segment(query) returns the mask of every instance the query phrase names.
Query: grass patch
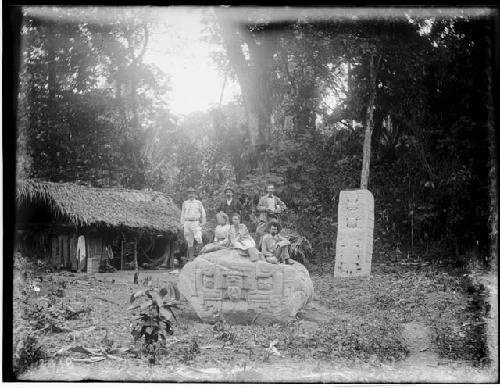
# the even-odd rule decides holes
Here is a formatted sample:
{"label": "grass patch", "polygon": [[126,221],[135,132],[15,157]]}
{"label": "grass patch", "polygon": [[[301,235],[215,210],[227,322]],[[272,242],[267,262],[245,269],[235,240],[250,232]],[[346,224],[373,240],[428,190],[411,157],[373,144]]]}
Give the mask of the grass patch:
{"label": "grass patch", "polygon": [[[366,279],[336,279],[329,271],[311,272],[317,300],[289,322],[264,326],[250,325],[211,325],[201,322],[188,304],[182,306],[165,351],[159,355],[159,364],[173,368],[182,365],[213,368],[231,367],[239,363],[257,363],[265,365],[277,362],[317,360],[345,362],[393,363],[405,358],[411,350],[402,337],[405,323],[417,322],[433,329],[434,335],[432,340],[438,354],[444,358],[485,363],[487,350],[484,321],[487,311],[484,290],[465,276],[449,273],[437,268],[408,269],[394,265],[387,266],[375,265],[372,278]],[[127,313],[130,293],[137,291],[141,286],[133,284],[132,273],[100,274],[95,276],[67,274],[46,275],[39,285],[53,306],[65,313],[64,306],[70,306],[74,311],[86,310],[73,319],[63,314],[49,317],[65,324],[72,332],[58,332],[43,330],[37,333],[38,346],[53,362],[60,348],[77,345],[92,348],[101,347],[105,338],[114,347],[126,347],[135,345],[130,330],[131,313]],[[27,321],[26,308],[18,297],[15,301],[14,316],[15,326]],[[149,367],[148,358],[128,352],[120,362]],[[160,281],[174,281],[176,275],[157,274]],[[50,305],[38,314],[51,314]],[[40,319],[36,326],[44,327],[48,324]],[[107,360],[98,364],[110,363],[117,366],[116,361]]]}
{"label": "grass patch", "polygon": [[[379,360],[398,360],[408,353],[401,335],[401,329],[403,324],[415,321],[432,328],[435,334],[432,339],[436,351],[443,358],[473,362],[477,364],[488,364],[485,318],[488,311],[484,287],[471,281],[471,277],[463,274],[449,273],[437,268],[408,269],[392,265],[383,269],[377,268],[370,279],[337,279],[330,275],[312,275],[315,291],[320,297],[320,302],[340,316],[349,323],[349,329],[344,330],[341,323],[337,323],[338,327],[325,329],[325,333],[339,333],[324,336],[334,343],[337,335],[352,340],[351,348],[360,349],[360,354],[376,356]],[[327,326],[335,325],[334,321]]]}
{"label": "grass patch", "polygon": [[482,366],[489,365],[491,361],[487,349],[487,335],[485,318],[489,312],[490,307],[487,301],[487,292],[484,286],[474,281],[471,276],[466,275],[462,277],[462,289],[467,301],[464,305],[453,308],[449,306],[443,306],[443,311],[439,320],[434,320],[433,325],[436,335],[435,339],[439,355],[450,359],[472,361],[474,365]]}
{"label": "grass patch", "polygon": [[292,355],[304,358],[325,359],[329,360],[342,359],[375,363],[380,362],[393,362],[401,360],[407,354],[407,350],[402,342],[398,327],[393,324],[390,319],[386,319],[382,322],[339,320],[335,319],[319,326],[310,336],[293,336],[293,340],[289,344]]}

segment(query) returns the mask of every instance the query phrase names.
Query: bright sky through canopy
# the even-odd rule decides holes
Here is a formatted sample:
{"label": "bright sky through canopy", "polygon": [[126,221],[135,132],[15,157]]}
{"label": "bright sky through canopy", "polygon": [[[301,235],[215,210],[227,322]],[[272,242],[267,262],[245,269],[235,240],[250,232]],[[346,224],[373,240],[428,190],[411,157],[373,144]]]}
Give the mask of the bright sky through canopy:
{"label": "bright sky through canopy", "polygon": [[[219,46],[202,41],[202,30],[204,26],[201,21],[202,13],[201,8],[173,8],[162,9],[161,16],[155,19],[161,23],[154,27],[145,57],[145,62],[154,64],[170,76],[172,89],[169,96],[171,111],[175,114],[184,115],[194,111],[205,111],[212,105],[218,105],[224,80],[224,76],[217,69],[209,54],[215,50],[222,50]],[[237,99],[240,93],[238,84],[228,79],[226,85],[222,102],[226,103]]]}
{"label": "bright sky through canopy", "polygon": [[[123,12],[141,13],[154,24],[151,33],[144,59],[146,63],[154,64],[170,76],[172,89],[168,96],[172,113],[179,115],[185,115],[195,111],[205,111],[213,105],[218,105],[224,80],[224,76],[217,69],[210,56],[213,51],[221,51],[222,47],[202,40],[204,25],[202,21],[203,12],[210,12],[207,7],[188,7],[170,6],[166,7],[88,7],[89,12],[82,20],[81,8],[75,8],[72,16],[72,8],[66,8],[66,13],[57,16],[58,20],[62,18],[86,22],[90,20],[113,22],[114,13],[118,8]],[[311,8],[278,7],[273,9],[273,21],[300,19],[306,17],[310,20],[343,20],[397,17],[426,18],[460,16],[466,14],[471,17],[488,16],[492,11],[486,8],[385,8],[351,8],[347,7]],[[222,104],[233,101],[240,96],[239,83],[228,79],[225,87]],[[247,19],[255,8],[225,7],[226,16],[236,20]],[[29,15],[45,18],[54,18],[53,7],[25,7],[24,12]],[[335,105],[335,101],[331,100],[330,104]]]}

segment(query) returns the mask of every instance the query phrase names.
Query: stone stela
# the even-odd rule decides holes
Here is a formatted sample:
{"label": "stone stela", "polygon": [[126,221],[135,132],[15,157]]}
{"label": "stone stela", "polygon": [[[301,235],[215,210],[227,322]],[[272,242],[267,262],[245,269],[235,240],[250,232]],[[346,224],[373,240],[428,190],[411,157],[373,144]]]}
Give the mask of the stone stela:
{"label": "stone stela", "polygon": [[232,321],[252,322],[255,317],[265,320],[285,320],[289,317],[295,315],[312,297],[312,284],[307,271],[300,263],[289,265],[270,264],[265,262],[251,262],[238,256],[236,251],[224,250],[202,255],[189,264],[182,270],[179,281],[179,288],[181,292],[190,302],[201,320],[212,321],[222,315],[225,319]]}
{"label": "stone stela", "polygon": [[334,277],[360,277],[369,276],[371,272],[371,266],[373,246],[374,210],[374,201],[373,196],[370,191],[366,190],[340,191],[338,210],[338,230],[336,248],[335,266]]}

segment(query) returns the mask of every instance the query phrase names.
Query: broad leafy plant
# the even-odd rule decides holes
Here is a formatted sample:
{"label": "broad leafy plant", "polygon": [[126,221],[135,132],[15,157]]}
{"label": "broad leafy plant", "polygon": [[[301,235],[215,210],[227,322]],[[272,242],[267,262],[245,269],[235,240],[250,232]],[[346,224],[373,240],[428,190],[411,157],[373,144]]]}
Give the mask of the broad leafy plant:
{"label": "broad leafy plant", "polygon": [[133,326],[131,332],[136,342],[144,337],[144,346],[143,350],[148,356],[149,362],[154,364],[161,348],[165,347],[167,335],[173,335],[172,324],[176,319],[173,310],[174,308],[178,308],[179,293],[175,286],[169,284],[168,286],[160,289],[151,288],[141,290],[131,295],[130,300],[131,305],[127,310],[138,310],[138,314],[135,314],[133,320],[137,321]]}

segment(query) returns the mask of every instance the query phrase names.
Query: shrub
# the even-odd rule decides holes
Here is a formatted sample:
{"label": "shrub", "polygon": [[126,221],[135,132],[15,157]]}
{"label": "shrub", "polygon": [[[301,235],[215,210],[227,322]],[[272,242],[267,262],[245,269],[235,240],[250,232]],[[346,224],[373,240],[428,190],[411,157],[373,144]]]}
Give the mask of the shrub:
{"label": "shrub", "polygon": [[14,329],[13,336],[13,365],[14,373],[18,375],[26,371],[31,366],[46,358],[46,354],[32,329],[21,326]]}
{"label": "shrub", "polygon": [[484,285],[476,283],[470,276],[463,276],[460,287],[468,297],[468,304],[462,309],[447,311],[444,314],[444,318],[439,321],[434,323],[434,328],[436,335],[435,340],[440,356],[452,359],[460,359],[472,361],[476,365],[482,365],[490,363],[490,357],[488,353],[488,342],[485,318],[488,315],[490,306],[487,301],[487,292]]}
{"label": "shrub", "polygon": [[138,291],[130,296],[130,303],[134,303],[140,298],[147,297],[147,301],[141,304],[136,304],[129,307],[129,310],[139,309],[139,313],[132,319],[137,321],[133,327],[131,332],[136,342],[144,337],[143,351],[148,357],[150,363],[155,364],[161,349],[165,344],[167,335],[172,335],[173,331],[170,326],[176,318],[171,309],[177,308],[177,302],[179,295],[174,287],[164,288],[158,291],[152,288]]}

